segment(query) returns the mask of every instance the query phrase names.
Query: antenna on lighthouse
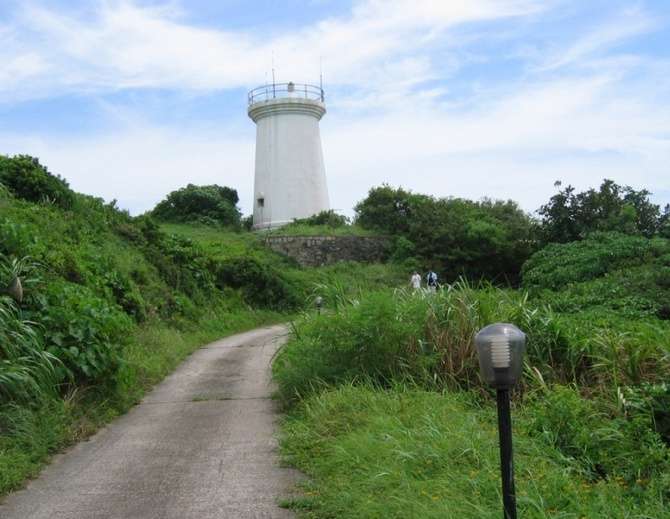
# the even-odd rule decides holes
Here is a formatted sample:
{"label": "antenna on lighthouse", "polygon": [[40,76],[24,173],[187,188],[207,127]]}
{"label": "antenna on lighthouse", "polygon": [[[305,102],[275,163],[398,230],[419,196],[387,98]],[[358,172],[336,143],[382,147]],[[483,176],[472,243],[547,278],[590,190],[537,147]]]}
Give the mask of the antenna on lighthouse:
{"label": "antenna on lighthouse", "polygon": [[322,56],[319,56],[319,81],[320,81],[319,85],[321,93],[321,99],[322,103],[324,101],[323,97],[323,75],[322,60]]}
{"label": "antenna on lighthouse", "polygon": [[322,56],[319,56],[319,79],[320,97],[321,103],[325,101],[324,97],[323,82],[323,73],[322,60]]}
{"label": "antenna on lighthouse", "polygon": [[275,79],[274,54],[274,51],[272,51],[272,78],[273,94],[273,98],[277,97],[276,96]]}

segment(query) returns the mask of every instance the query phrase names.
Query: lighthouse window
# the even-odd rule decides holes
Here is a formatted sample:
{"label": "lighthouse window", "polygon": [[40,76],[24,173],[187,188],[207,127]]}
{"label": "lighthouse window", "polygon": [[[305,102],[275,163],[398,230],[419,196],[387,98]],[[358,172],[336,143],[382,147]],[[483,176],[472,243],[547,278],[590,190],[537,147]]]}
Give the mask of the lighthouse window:
{"label": "lighthouse window", "polygon": [[264,198],[259,198],[257,200],[259,208],[260,207],[264,207]]}

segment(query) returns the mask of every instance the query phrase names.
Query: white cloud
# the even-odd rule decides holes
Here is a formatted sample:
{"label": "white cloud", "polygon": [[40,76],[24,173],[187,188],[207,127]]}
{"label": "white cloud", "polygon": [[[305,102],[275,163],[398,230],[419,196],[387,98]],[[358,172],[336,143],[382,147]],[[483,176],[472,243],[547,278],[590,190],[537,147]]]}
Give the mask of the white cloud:
{"label": "white cloud", "polygon": [[[359,3],[351,14],[326,20],[270,39],[240,31],[223,31],[183,24],[176,9],[140,7],[127,0],[100,3],[93,16],[60,13],[29,3],[23,4],[13,23],[19,30],[0,32],[0,57],[4,62],[29,60],[40,67],[15,67],[14,80],[0,82],[0,92],[19,99],[84,91],[107,91],[128,88],[153,88],[158,87],[200,90],[210,90],[254,85],[261,82],[274,53],[281,77],[302,81],[314,78],[318,73],[319,58],[324,62],[330,84],[364,84],[381,74],[391,85],[406,73],[407,58],[426,46],[442,30],[455,24],[526,14],[537,10],[539,3],[519,0],[453,0],[446,2],[423,0],[371,0]],[[30,89],[17,89],[17,84],[26,79],[32,79]]]}
{"label": "white cloud", "polygon": [[[191,93],[259,84],[274,52],[281,79],[307,80],[317,74],[319,56],[323,56],[328,82],[336,92],[321,126],[332,206],[349,213],[371,186],[386,182],[441,196],[514,198],[532,211],[550,196],[557,178],[582,188],[599,184],[603,177],[664,193],[670,192],[667,165],[670,161],[668,63],[658,59],[609,52],[613,45],[653,28],[650,18],[639,9],[615,16],[563,48],[504,48],[503,54],[519,56],[529,66],[525,75],[479,85],[463,104],[444,101],[450,85],[446,78],[458,73],[468,49],[436,57],[434,50],[453,38],[449,30],[463,23],[539,13],[547,2],[475,0],[428,1],[374,0],[359,3],[350,13],[265,40],[251,33],[224,31],[186,25],[175,9],[141,8],[127,1],[102,3],[92,20],[29,6],[19,17],[24,31],[0,28],[0,58],[9,64],[0,74],[0,99],[11,100],[75,92],[106,92],[131,87],[170,88]],[[104,135],[59,137],[0,135],[0,152],[37,154],[52,170],[67,177],[76,190],[115,199],[135,213],[149,209],[168,192],[187,183],[220,183],[238,188],[243,209],[248,212],[253,193],[253,123],[242,126],[240,120],[202,128],[191,121],[189,133],[174,127],[157,126],[131,110],[105,105],[114,116],[117,129]],[[473,29],[468,42],[482,37]],[[500,58],[490,55],[491,67]]]}
{"label": "white cloud", "polygon": [[582,65],[587,58],[591,59],[599,53],[626,40],[648,32],[657,25],[655,21],[643,11],[635,7],[629,7],[587,33],[566,48],[556,50],[540,65],[539,70],[548,71],[575,64]]}
{"label": "white cloud", "polygon": [[[605,177],[640,188],[645,187],[660,192],[670,191],[670,178],[665,174],[670,158],[670,137],[667,133],[670,107],[624,96],[613,79],[606,76],[540,82],[524,85],[469,112],[456,111],[438,104],[396,104],[395,110],[375,113],[352,119],[346,111],[329,114],[322,120],[322,133],[332,206],[349,214],[354,204],[364,197],[370,187],[385,182],[440,196],[512,198],[520,202],[527,211],[534,210],[553,193],[553,180],[560,179],[581,189],[597,185]],[[251,121],[243,131],[223,125],[184,132],[174,128],[157,127],[130,117],[122,129],[103,137],[24,140],[0,135],[0,148],[35,153],[55,172],[65,174],[75,189],[107,198],[116,198],[134,213],[149,209],[168,192],[189,182],[198,184],[217,183],[237,187],[245,213],[252,200],[254,130]]]}

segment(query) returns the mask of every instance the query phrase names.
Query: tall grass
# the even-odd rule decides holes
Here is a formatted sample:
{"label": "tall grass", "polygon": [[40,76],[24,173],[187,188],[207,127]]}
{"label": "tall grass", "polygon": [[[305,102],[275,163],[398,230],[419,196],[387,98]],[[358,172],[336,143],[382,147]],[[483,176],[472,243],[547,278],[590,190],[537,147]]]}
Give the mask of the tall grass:
{"label": "tall grass", "polygon": [[[400,383],[431,390],[433,395],[449,390],[449,397],[488,402],[480,380],[474,336],[482,326],[498,321],[514,323],[527,333],[524,377],[516,401],[523,416],[519,442],[538,459],[538,466],[529,468],[523,515],[530,517],[656,517],[670,495],[670,451],[663,441],[669,437],[667,403],[670,393],[659,381],[670,374],[668,351],[669,328],[657,320],[627,322],[609,314],[557,315],[549,307],[533,304],[525,293],[462,281],[433,293],[390,290],[363,293],[353,302],[341,297],[327,315],[309,315],[296,325],[293,336],[275,361],[274,370],[281,398],[291,414],[285,444],[290,460],[316,478],[308,493],[315,496],[292,504],[315,512],[315,517],[334,517],[351,506],[355,517],[400,517],[449,517],[441,503],[445,493],[435,492],[438,503],[424,502],[419,493],[453,483],[466,486],[446,498],[456,517],[488,517],[494,501],[493,489],[466,487],[479,478],[463,476],[457,463],[434,474],[428,466],[415,467],[412,462],[432,440],[421,433],[421,420],[433,415],[438,401],[424,395],[405,405],[418,407],[411,421],[399,425],[394,418],[406,412],[405,406],[392,410],[385,408],[398,397]],[[440,439],[433,456],[450,460],[451,441],[463,442],[469,467],[491,454],[484,445],[473,445],[466,441],[475,426],[459,422],[454,431],[449,418],[432,428]],[[338,469],[347,457],[369,461],[347,473]],[[565,470],[582,485],[565,492]],[[396,446],[391,437],[413,437],[415,441]],[[330,407],[331,418],[325,419],[318,407]],[[548,479],[538,483],[536,470],[546,462],[540,471]],[[363,389],[334,390],[338,386],[359,386]],[[489,420],[479,417],[481,428],[490,426]],[[388,496],[395,496],[403,506],[391,504]],[[481,483],[498,480],[489,473]],[[395,493],[396,485],[409,490]],[[368,400],[378,401],[366,408]],[[364,408],[351,410],[360,403]]]}
{"label": "tall grass", "polygon": [[383,384],[398,378],[409,377],[429,387],[437,386],[455,389],[466,389],[479,385],[479,371],[474,338],[479,329],[492,322],[508,322],[518,325],[527,335],[525,386],[533,387],[537,384],[575,383],[596,389],[659,381],[670,375],[669,343],[670,329],[657,322],[637,322],[632,330],[612,328],[610,321],[584,320],[557,315],[547,306],[538,307],[522,292],[497,288],[488,284],[474,285],[461,280],[434,293],[403,290],[369,292],[354,298],[345,296],[336,286],[331,286],[329,295],[336,303],[327,315],[307,315],[275,363],[275,376],[279,385],[279,394],[287,402],[310,392],[310,386],[369,378]]}
{"label": "tall grass", "polygon": [[22,320],[14,303],[7,296],[0,296],[0,404],[15,401],[29,401],[37,397],[44,392],[54,392],[57,379],[56,367],[59,362],[54,356],[44,350],[32,323]]}
{"label": "tall grass", "polygon": [[8,295],[1,293],[12,279],[22,275],[24,285],[31,286],[36,280],[31,273],[35,268],[29,258],[11,259],[0,254],[0,405],[12,402],[25,402],[33,400],[45,392],[53,394],[58,379],[57,372],[58,360],[44,349],[35,324],[24,319],[16,303]]}
{"label": "tall grass", "polygon": [[[500,517],[499,457],[495,412],[492,406],[481,408],[468,393],[441,393],[417,390],[396,385],[386,391],[364,385],[344,385],[310,396],[292,410],[284,424],[281,447],[284,458],[310,476],[303,484],[303,495],[285,503],[305,518],[451,518],[476,519]],[[593,480],[576,459],[577,451],[567,456],[555,446],[526,433],[532,426],[534,409],[515,409],[515,465],[517,500],[520,518],[598,518],[645,519],[667,517],[668,495],[664,493],[661,479],[648,480],[644,474],[631,483],[618,477]],[[608,453],[612,464],[625,462],[615,458],[612,446],[621,435],[612,434],[603,448],[591,442],[589,454]],[[607,433],[606,425],[601,422],[595,440],[604,438]],[[571,444],[582,449],[578,439]],[[580,409],[575,416],[583,418]]]}

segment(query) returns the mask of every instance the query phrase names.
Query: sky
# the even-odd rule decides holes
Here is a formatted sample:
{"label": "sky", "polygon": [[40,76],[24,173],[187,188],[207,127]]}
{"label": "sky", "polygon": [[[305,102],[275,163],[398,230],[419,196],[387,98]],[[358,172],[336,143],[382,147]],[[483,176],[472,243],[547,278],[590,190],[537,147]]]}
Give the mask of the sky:
{"label": "sky", "polygon": [[583,189],[597,187],[604,178],[652,192],[655,203],[670,203],[670,3],[666,0],[271,0],[0,0],[0,155],[29,154],[66,179],[75,190],[99,196],[137,215],[150,209],[169,192],[190,183],[227,185],[239,190],[241,211],[248,215],[252,206],[255,126],[247,116],[247,91],[268,81],[274,65],[277,82],[317,83],[322,72],[328,112],[320,125],[332,209],[348,215],[371,187],[384,183],[440,197],[512,199],[532,213],[555,192],[555,180]]}

